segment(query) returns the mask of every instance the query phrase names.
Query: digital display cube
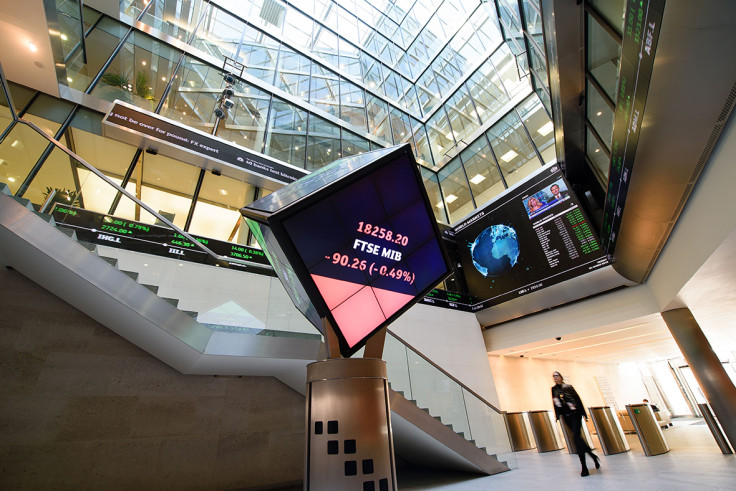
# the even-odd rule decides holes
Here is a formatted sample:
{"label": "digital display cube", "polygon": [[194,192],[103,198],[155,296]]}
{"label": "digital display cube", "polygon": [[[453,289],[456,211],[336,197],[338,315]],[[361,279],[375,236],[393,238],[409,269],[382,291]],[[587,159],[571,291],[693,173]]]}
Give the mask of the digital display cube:
{"label": "digital display cube", "polygon": [[241,209],[255,235],[297,308],[322,332],[321,318],[327,318],[338,334],[341,355],[349,357],[362,347],[370,336],[391,322],[432,289],[450,273],[450,266],[416,162],[409,146],[404,145],[341,159]]}

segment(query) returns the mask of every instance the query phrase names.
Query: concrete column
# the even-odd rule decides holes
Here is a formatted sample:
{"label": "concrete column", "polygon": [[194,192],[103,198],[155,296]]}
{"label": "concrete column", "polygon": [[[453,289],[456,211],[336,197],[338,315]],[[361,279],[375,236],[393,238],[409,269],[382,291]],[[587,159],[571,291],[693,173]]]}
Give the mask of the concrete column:
{"label": "concrete column", "polygon": [[733,447],[736,448],[736,389],[691,312],[688,308],[680,308],[661,313],[662,316],[685,359],[690,367],[707,400],[720,423],[723,430]]}

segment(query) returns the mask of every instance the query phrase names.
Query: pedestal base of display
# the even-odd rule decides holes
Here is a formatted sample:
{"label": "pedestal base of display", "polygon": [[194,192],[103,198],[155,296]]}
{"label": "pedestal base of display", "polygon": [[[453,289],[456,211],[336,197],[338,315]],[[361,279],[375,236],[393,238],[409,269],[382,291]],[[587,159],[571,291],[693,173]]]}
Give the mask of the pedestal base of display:
{"label": "pedestal base of display", "polygon": [[363,358],[359,359],[330,359],[313,363],[307,366],[306,429],[307,440],[306,445],[305,490],[337,490],[356,489],[384,491],[397,489],[386,370],[384,360]]}

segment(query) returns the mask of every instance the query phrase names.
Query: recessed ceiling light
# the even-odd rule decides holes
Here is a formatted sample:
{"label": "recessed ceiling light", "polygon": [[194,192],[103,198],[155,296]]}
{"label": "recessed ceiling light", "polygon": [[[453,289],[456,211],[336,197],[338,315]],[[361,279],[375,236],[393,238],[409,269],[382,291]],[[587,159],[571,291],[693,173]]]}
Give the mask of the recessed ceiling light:
{"label": "recessed ceiling light", "polygon": [[145,60],[141,62],[143,66],[146,66],[146,61]]}
{"label": "recessed ceiling light", "polygon": [[485,176],[478,174],[472,178],[471,177],[470,182],[477,185],[478,184],[484,180],[485,180]]}
{"label": "recessed ceiling light", "polygon": [[451,194],[446,197],[446,201],[448,204],[453,202],[458,199],[456,195]]}
{"label": "recessed ceiling light", "polygon": [[61,39],[65,41],[69,39],[68,38],[65,34],[61,34],[60,37]]}
{"label": "recessed ceiling light", "polygon": [[435,205],[438,208],[442,209],[444,207],[444,203],[442,202],[440,202]]}
{"label": "recessed ceiling light", "polygon": [[506,162],[509,162],[519,155],[513,150],[509,150],[509,151],[502,155],[500,158]]}
{"label": "recessed ceiling light", "polygon": [[554,129],[553,124],[550,120],[549,122],[548,122],[544,125],[537,130],[537,131],[540,135],[545,136],[547,135]]}
{"label": "recessed ceiling light", "polygon": [[11,182],[15,182],[16,180],[16,179],[12,177],[8,177],[8,181]]}
{"label": "recessed ceiling light", "polygon": [[229,194],[227,190],[223,189],[220,189],[219,192],[221,195],[226,196]]}
{"label": "recessed ceiling light", "polygon": [[599,151],[601,150],[597,148],[596,150],[595,148],[595,153],[601,152]]}
{"label": "recessed ceiling light", "polygon": [[600,116],[602,115],[602,111],[598,111],[596,114],[596,116]]}
{"label": "recessed ceiling light", "polygon": [[33,52],[37,52],[38,50],[34,43],[29,41],[27,44],[30,51]]}
{"label": "recessed ceiling light", "polygon": [[67,81],[70,83],[74,81],[73,80],[71,77],[67,77]]}

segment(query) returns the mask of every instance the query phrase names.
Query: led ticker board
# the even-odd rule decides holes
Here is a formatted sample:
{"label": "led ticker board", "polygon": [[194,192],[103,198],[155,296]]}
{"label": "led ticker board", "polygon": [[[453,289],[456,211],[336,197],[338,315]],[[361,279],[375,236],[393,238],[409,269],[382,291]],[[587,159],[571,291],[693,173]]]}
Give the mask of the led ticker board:
{"label": "led ticker board", "polygon": [[[405,145],[342,159],[242,209],[244,215],[261,223],[248,222],[257,235],[263,238],[263,246],[298,308],[308,307],[299,288],[307,295],[320,317],[328,319],[338,335],[342,356],[350,356],[363,346],[370,335],[387,325],[436,286],[450,271],[448,259],[415,161],[409,147]],[[321,322],[307,311],[306,316],[322,331]]]}
{"label": "led ticker board", "polygon": [[653,69],[656,48],[662,21],[665,0],[627,0],[625,14],[619,77],[611,152],[611,161],[602,228],[602,245],[607,254],[613,256],[633,168],[648,90]]}
{"label": "led ticker board", "polygon": [[472,308],[478,310],[510,300],[608,265],[607,260],[574,194],[569,191],[567,183],[557,165],[536,174],[500,198],[456,226],[455,235],[469,292],[478,301]]}
{"label": "led ticker board", "polygon": [[[182,235],[167,227],[94,212],[80,208],[57,203],[52,211],[57,226],[74,229],[78,240],[192,262],[214,264],[214,259]],[[228,262],[229,266],[240,270],[263,273],[267,270],[257,265],[267,266],[268,262],[263,251],[248,246],[190,234],[197,241],[203,244],[219,256],[255,263],[251,266],[236,262]]]}

